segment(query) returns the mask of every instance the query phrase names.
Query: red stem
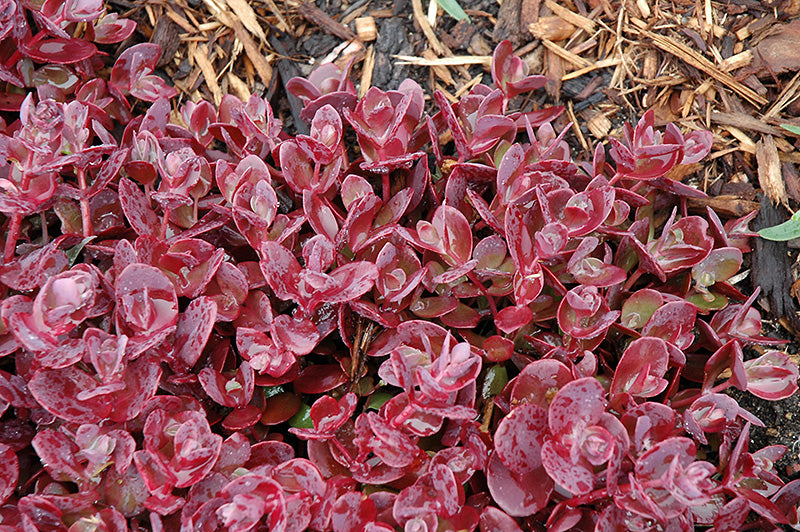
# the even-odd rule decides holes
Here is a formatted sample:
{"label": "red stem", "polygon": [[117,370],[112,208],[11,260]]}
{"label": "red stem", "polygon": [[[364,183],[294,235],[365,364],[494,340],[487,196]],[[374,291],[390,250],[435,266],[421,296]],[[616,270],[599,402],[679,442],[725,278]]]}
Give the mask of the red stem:
{"label": "red stem", "polygon": [[493,317],[496,317],[497,313],[497,308],[493,296],[488,293],[488,289],[481,283],[472,270],[466,274],[469,279],[474,283],[483,294],[487,298],[491,312]]}
{"label": "red stem", "polygon": [[[80,200],[83,235],[85,237],[93,236],[93,228],[91,218],[90,203],[83,193]],[[85,192],[86,188],[86,183],[85,170],[80,167],[77,171],[79,186],[82,192]]]}
{"label": "red stem", "polygon": [[390,173],[387,171],[382,174],[383,201],[384,203],[388,202],[391,197],[391,192]]}
{"label": "red stem", "polygon": [[725,390],[731,386],[730,380],[726,380],[726,381],[714,387],[708,392],[699,393],[695,395],[670,403],[670,407],[674,409],[678,409],[692,404],[696,400],[703,395],[707,393],[719,393]]}
{"label": "red stem", "polygon": [[164,208],[164,214],[161,226],[160,233],[160,237],[162,240],[166,240],[166,235],[169,223],[169,219],[171,212],[171,208]]}
{"label": "red stem", "polygon": [[5,243],[4,256],[4,263],[7,263],[13,260],[22,220],[22,215],[18,213],[13,213],[12,216],[11,223]]}

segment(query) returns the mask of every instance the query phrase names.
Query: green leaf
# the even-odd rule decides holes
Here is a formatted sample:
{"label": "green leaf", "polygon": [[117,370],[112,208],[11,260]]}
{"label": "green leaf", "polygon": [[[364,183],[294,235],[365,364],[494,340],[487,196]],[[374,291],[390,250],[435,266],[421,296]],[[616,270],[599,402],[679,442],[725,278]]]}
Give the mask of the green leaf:
{"label": "green leaf", "polygon": [[466,18],[469,22],[469,17],[456,0],[436,0],[437,4],[446,12],[455,19],[459,21]]}
{"label": "green leaf", "polygon": [[788,125],[789,124],[784,124],[780,126],[786,130],[792,133],[800,135],[800,126]]}
{"label": "green leaf", "polygon": [[759,236],[765,239],[773,241],[788,241],[800,237],[800,220],[798,216],[799,211],[793,215],[791,219],[778,225],[762,229],[758,231]]}
{"label": "green leaf", "polygon": [[503,389],[508,382],[508,374],[504,364],[495,364],[488,369],[483,383],[482,394],[483,398],[487,400],[501,393]]}
{"label": "green leaf", "polygon": [[384,403],[385,403],[394,396],[388,393],[379,391],[372,394],[369,398],[366,407],[368,409],[380,410]]}
{"label": "green leaf", "polygon": [[96,236],[90,236],[83,239],[80,243],[73,247],[65,251],[65,253],[69,260],[69,266],[72,267],[75,263],[79,255],[83,249],[88,243],[97,238]]}
{"label": "green leaf", "polygon": [[310,406],[306,404],[302,404],[299,410],[293,417],[289,419],[290,426],[296,428],[300,428],[313,429],[313,422],[310,416]]}

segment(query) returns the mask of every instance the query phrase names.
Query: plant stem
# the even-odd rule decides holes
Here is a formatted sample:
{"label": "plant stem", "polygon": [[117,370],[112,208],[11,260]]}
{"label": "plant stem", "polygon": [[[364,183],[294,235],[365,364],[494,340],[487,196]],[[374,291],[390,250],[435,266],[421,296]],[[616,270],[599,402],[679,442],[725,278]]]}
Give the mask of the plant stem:
{"label": "plant stem", "polygon": [[391,197],[391,192],[390,173],[391,172],[387,171],[382,174],[382,191],[384,205]]}
{"label": "plant stem", "polygon": [[5,243],[4,256],[4,263],[10,262],[14,257],[17,242],[21,225],[22,215],[18,213],[13,213],[12,216],[11,222]]}
{"label": "plant stem", "polygon": [[[93,236],[93,229],[91,219],[90,203],[83,193],[80,200],[83,235],[85,237]],[[76,170],[80,189],[82,193],[86,191],[86,184],[85,169],[81,168]]]}
{"label": "plant stem", "polygon": [[171,213],[171,208],[164,208],[164,215],[162,221],[160,232],[160,237],[162,240],[166,240],[166,235],[168,228],[169,224],[169,220]]}
{"label": "plant stem", "polygon": [[489,294],[488,290],[480,281],[474,273],[474,271],[471,271],[466,274],[469,279],[474,283],[487,299],[493,317],[496,317],[498,311],[493,296]]}
{"label": "plant stem", "polygon": [[47,223],[46,219],[46,215],[44,211],[40,212],[40,216],[42,232],[42,245],[45,246],[49,243],[49,237]]}

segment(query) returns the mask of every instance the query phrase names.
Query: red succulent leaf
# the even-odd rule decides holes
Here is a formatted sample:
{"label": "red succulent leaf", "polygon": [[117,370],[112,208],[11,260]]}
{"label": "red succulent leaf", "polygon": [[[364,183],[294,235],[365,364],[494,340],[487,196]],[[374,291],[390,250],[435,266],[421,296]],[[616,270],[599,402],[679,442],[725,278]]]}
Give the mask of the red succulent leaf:
{"label": "red succulent leaf", "polygon": [[260,374],[265,373],[273,377],[282,377],[295,363],[295,355],[290,351],[277,344],[263,332],[241,326],[237,329],[236,344],[237,348],[242,357]]}
{"label": "red succulent leaf", "polygon": [[736,340],[731,340],[722,346],[707,360],[704,370],[703,391],[710,391],[723,372],[727,370],[731,371],[730,380],[731,384],[744,391],[747,386],[747,378],[743,360],[743,353],[740,343]]}
{"label": "red succulent leaf", "polygon": [[17,456],[13,449],[4,443],[0,443],[0,456],[2,459],[0,469],[0,503],[5,503],[15,491],[19,475],[19,464]]}
{"label": "red succulent leaf", "polygon": [[792,362],[787,354],[779,351],[769,351],[756,359],[744,361],[744,367],[747,380],[747,391],[765,400],[777,400],[784,399],[792,395],[797,391],[798,369],[796,363]]}
{"label": "red succulent leaf", "polygon": [[50,475],[56,480],[76,482],[82,484],[88,480],[76,456],[80,448],[65,435],[61,432],[50,429],[44,429],[36,434],[31,443],[34,449]]}
{"label": "red succulent leaf", "polygon": [[533,472],[541,466],[541,445],[547,430],[547,412],[541,407],[531,404],[523,404],[513,409],[501,422],[494,435],[495,450],[500,459],[515,475],[522,475]]}
{"label": "red succulent leaf", "polygon": [[511,306],[499,311],[495,319],[495,324],[497,328],[503,332],[508,334],[513,332],[528,324],[534,318],[534,313],[526,306]]}
{"label": "red succulent leaf", "polygon": [[598,258],[590,256],[599,244],[599,239],[590,236],[583,239],[568,262],[567,267],[577,282],[586,285],[601,287],[606,287],[621,283],[627,279],[627,274],[622,268],[606,263]]}
{"label": "red succulent leaf", "polygon": [[[216,304],[216,321],[232,321],[238,316],[240,308],[247,296],[248,290],[248,282],[247,277],[240,268],[229,262],[222,262],[205,290],[205,295]],[[260,269],[257,274],[261,276]]]}
{"label": "red succulent leaf", "polygon": [[557,435],[571,433],[575,426],[581,424],[592,425],[599,421],[601,414],[605,411],[606,403],[604,398],[605,392],[597,379],[586,377],[565,384],[556,394],[551,403],[548,412],[548,421],[551,432]]}
{"label": "red succulent leaf", "polygon": [[644,337],[635,340],[627,347],[620,360],[615,371],[609,394],[628,394],[637,398],[647,398],[656,396],[666,389],[668,382],[664,377],[667,370],[670,359],[668,348],[666,342],[660,338]]}
{"label": "red succulent leaf", "polygon": [[74,366],[58,369],[43,369],[36,372],[28,383],[32,395],[47,411],[63,419],[79,423],[97,423],[107,419],[115,421],[127,421],[139,414],[147,401],[154,395],[161,375],[160,367],[149,361],[141,358],[129,364],[124,376],[121,390],[118,386],[105,389],[100,386],[94,376]]}
{"label": "red succulent leaf", "polygon": [[513,55],[513,49],[510,41],[505,40],[498,44],[493,54],[492,63],[492,77],[495,84],[503,93],[507,101],[515,96],[544,86],[547,79],[543,76],[528,76],[528,65],[521,59]]}
{"label": "red succulent leaf", "polygon": [[110,89],[117,91],[123,95],[129,94],[133,96],[147,101],[154,102],[161,98],[171,98],[177,95],[177,90],[169,86],[160,78],[151,74],[155,68],[161,53],[161,49],[159,45],[151,43],[141,43],[126,49],[117,59],[112,70],[109,85]]}
{"label": "red succulent leaf", "polygon": [[431,222],[419,221],[416,228],[419,240],[424,247],[438,253],[450,266],[459,266],[469,261],[472,254],[472,233],[469,223],[466,218],[458,209],[445,205],[436,208]]}
{"label": "red succulent leaf", "polygon": [[117,13],[106,13],[93,22],[93,41],[99,44],[112,44],[121,42],[128,38],[135,30],[136,26],[135,21],[124,18],[120,18]]}
{"label": "red succulent leaf", "polygon": [[[565,248],[569,240],[569,229],[563,224],[559,222],[552,222],[547,224],[539,231],[534,234],[534,248],[537,256],[543,259],[549,259],[557,257]],[[584,280],[591,280],[591,274],[596,273],[590,270],[596,270],[598,265],[591,263],[586,265],[580,264],[578,265],[580,269],[575,268],[573,261],[577,262],[585,257],[579,256],[570,260],[569,267],[580,274],[585,272],[590,275],[583,275]],[[576,280],[581,281],[576,276]]]}
{"label": "red succulent leaf", "polygon": [[145,195],[134,183],[127,179],[121,178],[119,183],[120,195],[120,203],[127,219],[138,235],[146,235],[153,236],[158,234],[160,229],[160,225],[158,217],[150,205]]}
{"label": "red succulent leaf", "polygon": [[328,439],[333,437],[338,429],[352,416],[355,411],[357,403],[357,397],[354,393],[349,393],[338,400],[326,395],[317,400],[311,407],[310,416],[314,425],[313,429],[292,428],[290,431],[303,439]]}
{"label": "red succulent leaf", "polygon": [[692,267],[692,276],[699,289],[703,289],[712,286],[716,283],[726,281],[738,272],[741,266],[743,258],[742,253],[739,249],[732,247],[721,248],[713,249],[706,258]]}
{"label": "red succulent leaf", "polygon": [[463,500],[463,491],[459,489],[452,471],[444,465],[436,465],[418,479],[413,485],[402,490],[395,501],[393,509],[393,514],[398,523],[402,523],[431,511],[440,517],[449,517],[457,512]]}
{"label": "red succulent leaf", "polygon": [[375,521],[377,514],[375,503],[370,498],[363,494],[358,492],[348,492],[337,499],[332,510],[331,521],[331,525],[334,532],[359,532],[366,530],[366,526]]}
{"label": "red succulent leaf", "polygon": [[735,399],[723,394],[709,393],[698,398],[684,413],[684,421],[687,431],[695,437],[700,443],[707,444],[705,434],[718,433],[728,429],[738,416],[740,408]]}
{"label": "red succulent leaf", "polygon": [[10,288],[24,292],[30,291],[44,284],[49,277],[56,275],[67,269],[70,261],[64,251],[58,249],[59,239],[41,248],[14,259],[0,266],[0,281]]}
{"label": "red succulent leaf", "polygon": [[283,246],[275,242],[265,242],[262,249],[263,260],[259,263],[265,278],[277,297],[284,300],[296,300],[302,304],[305,299],[300,293],[300,277],[302,269],[293,254]]}
{"label": "red succulent leaf", "polygon": [[673,409],[661,403],[645,402],[627,411],[620,420],[626,427],[632,438],[632,442],[636,451],[640,454],[655,444],[676,434],[675,413]]}
{"label": "red succulent leaf", "polygon": [[659,239],[653,241],[648,244],[647,248],[664,272],[669,273],[694,266],[707,257],[713,248],[713,239],[708,233],[708,221],[696,216],[687,216],[673,223],[673,217],[668,221]]}
{"label": "red succulent leaf", "polygon": [[612,324],[620,315],[620,311],[611,311],[605,299],[595,286],[581,285],[569,291],[559,305],[557,317],[559,325],[566,333],[576,338],[593,338],[605,333]]}
{"label": "red succulent leaf", "polygon": [[20,51],[26,56],[37,62],[43,63],[64,64],[73,64],[90,58],[97,53],[97,47],[90,42],[81,39],[52,37],[52,38],[35,40],[29,44],[23,43],[20,47]]}
{"label": "red succulent leaf", "polygon": [[642,335],[658,337],[683,349],[687,348],[694,340],[693,329],[695,323],[697,310],[695,306],[685,301],[672,301],[661,306],[654,312],[642,329]]}
{"label": "red succulent leaf", "polygon": [[126,351],[127,337],[123,335],[118,337],[96,328],[89,328],[84,331],[83,337],[86,347],[86,357],[93,366],[104,385],[119,381],[123,377],[125,367],[123,361]]}
{"label": "red succulent leaf", "polygon": [[303,193],[303,211],[309,223],[317,234],[324,235],[331,241],[335,241],[339,228],[338,221],[334,212],[321,197],[306,189]]}
{"label": "red succulent leaf", "polygon": [[482,510],[480,517],[480,530],[483,532],[522,532],[522,530],[514,519],[500,509],[491,506],[487,506]]}
{"label": "red succulent leaf", "polygon": [[158,259],[157,266],[168,276],[175,286],[178,297],[184,297],[195,298],[201,294],[216,272],[223,260],[224,250],[220,248],[216,248],[211,244],[203,240],[191,238],[178,240],[170,245]]}
{"label": "red succulent leaf", "polygon": [[201,354],[208,340],[213,329],[217,313],[217,306],[210,297],[202,296],[192,301],[180,315],[177,324],[174,346],[173,363],[177,371],[185,371],[194,366]]}
{"label": "red succulent leaf", "polygon": [[338,364],[316,364],[307,367],[300,371],[300,375],[294,379],[294,391],[298,393],[315,394],[327,392],[333,389],[347,381],[347,376]]}
{"label": "red succulent leaf", "polygon": [[713,141],[713,135],[708,131],[693,131],[684,137],[684,153],[683,158],[680,163],[685,165],[699,162],[707,156],[711,149]]}
{"label": "red succulent leaf", "polygon": [[[309,135],[296,135],[295,140],[300,148],[318,164],[330,164],[339,153],[342,137],[342,120],[340,114],[330,105],[325,105],[316,110],[312,121]],[[318,190],[319,193],[324,193],[324,190]]]}
{"label": "red succulent leaf", "polygon": [[529,403],[544,408],[549,407],[553,392],[557,391],[573,379],[571,371],[562,363],[552,359],[545,359],[532,362],[523,368],[521,372],[513,381],[513,385],[511,389],[511,399],[515,404],[522,403]]}
{"label": "red succulent leaf", "polygon": [[634,293],[626,299],[622,306],[621,312],[620,323],[624,326],[633,329],[640,329],[645,325],[656,310],[662,306],[663,302],[663,297],[661,293],[651,289],[641,289]]}
{"label": "red succulent leaf", "polygon": [[217,509],[216,513],[230,532],[243,532],[253,529],[267,514],[267,522],[270,530],[284,530],[288,519],[284,494],[279,484],[273,480],[262,475],[254,474],[247,474],[233,480],[223,488],[220,494],[226,502]]}
{"label": "red succulent leaf", "polygon": [[409,309],[415,316],[428,319],[442,316],[454,310],[458,305],[458,299],[451,296],[433,296],[435,297],[420,298],[415,300],[410,304]]}
{"label": "red succulent leaf", "polygon": [[254,389],[254,370],[245,360],[233,376],[227,376],[210,368],[203,368],[198,375],[198,380],[206,393],[218,404],[229,407],[244,407],[250,402]]}
{"label": "red succulent leaf", "polygon": [[486,471],[487,483],[492,498],[504,512],[511,516],[520,517],[532,515],[545,508],[555,487],[553,482],[542,467],[530,473],[518,476],[513,474],[511,470],[506,467],[495,452],[489,458]]}
{"label": "red succulent leaf", "polygon": [[130,329],[135,334],[152,335],[163,330],[173,328],[177,322],[178,316],[178,309],[177,298],[174,287],[165,274],[155,267],[143,264],[131,264],[120,273],[116,281],[116,297],[119,303],[116,310],[117,314],[117,323]]}

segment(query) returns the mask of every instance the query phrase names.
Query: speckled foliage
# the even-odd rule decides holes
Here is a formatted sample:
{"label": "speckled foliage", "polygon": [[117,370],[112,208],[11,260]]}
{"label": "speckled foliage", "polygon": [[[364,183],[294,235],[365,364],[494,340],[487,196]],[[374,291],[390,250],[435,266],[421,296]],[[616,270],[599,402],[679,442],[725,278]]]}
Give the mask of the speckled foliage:
{"label": "speckled foliage", "polygon": [[[153,73],[160,51],[147,43],[124,50],[103,81],[96,44],[122,41],[134,28],[91,0],[34,4],[6,0],[2,5],[1,79],[20,88],[3,101],[15,119],[0,123],[0,212],[4,213],[0,350],[0,530],[369,531],[670,530],[767,530],[798,521],[799,482],[784,485],[771,466],[787,450],[779,445],[749,451],[749,428],[761,422],[724,392],[731,386],[771,401],[796,392],[797,367],[761,333],[761,315],[734,285],[752,236],[746,218],[723,223],[714,212],[688,215],[685,199],[703,194],[669,177],[673,167],[700,162],[711,149],[711,133],[656,127],[652,111],[589,161],[577,161],[551,124],[562,108],[514,112],[517,97],[543,87],[505,41],[496,48],[491,69],[493,87],[479,84],[455,104],[436,92],[437,113],[427,116],[422,87],[408,79],[388,93],[373,87],[359,100],[348,71],[329,64],[287,86],[303,103],[310,134],[289,136],[267,102],[255,94],[246,103],[226,95],[220,105],[170,102],[176,92]],[[129,98],[151,102],[144,115],[132,116]],[[760,346],[760,357],[744,360],[744,345]],[[348,133],[359,146],[344,145]]]}

